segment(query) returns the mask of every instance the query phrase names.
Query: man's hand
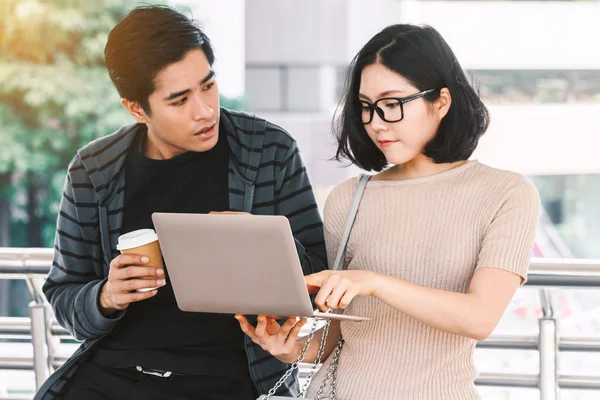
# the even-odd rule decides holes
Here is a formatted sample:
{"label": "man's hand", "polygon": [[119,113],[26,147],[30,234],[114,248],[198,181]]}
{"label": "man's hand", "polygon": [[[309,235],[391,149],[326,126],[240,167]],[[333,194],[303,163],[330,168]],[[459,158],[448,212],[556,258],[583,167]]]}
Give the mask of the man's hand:
{"label": "man's hand", "polygon": [[302,327],[306,322],[305,318],[298,320],[295,318],[289,318],[284,324],[280,326],[276,319],[264,316],[258,316],[256,327],[252,326],[244,315],[236,315],[235,318],[239,321],[242,331],[263,349],[284,363],[292,363],[297,361],[303,346],[297,343],[298,336]]}
{"label": "man's hand", "polygon": [[110,317],[118,311],[126,309],[131,303],[147,299],[154,296],[157,292],[157,289],[146,292],[137,292],[138,289],[144,289],[156,287],[161,287],[165,285],[165,279],[148,279],[148,277],[159,277],[164,275],[164,271],[147,265],[149,259],[144,256],[127,254],[129,255],[122,254],[111,261],[108,280],[101,289],[99,301],[102,314],[106,317]]}

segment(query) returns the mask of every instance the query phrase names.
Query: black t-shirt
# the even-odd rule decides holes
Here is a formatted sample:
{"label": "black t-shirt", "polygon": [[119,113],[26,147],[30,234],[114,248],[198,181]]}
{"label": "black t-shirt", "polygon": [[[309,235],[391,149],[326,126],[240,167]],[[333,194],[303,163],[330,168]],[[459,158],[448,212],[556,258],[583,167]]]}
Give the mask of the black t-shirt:
{"label": "black t-shirt", "polygon": [[[231,315],[184,312],[177,307],[166,264],[166,283],[153,298],[130,304],[124,316],[110,334],[102,340],[92,360],[96,365],[116,367],[133,367],[139,365],[145,368],[171,371],[177,373],[197,375],[224,376],[249,380],[249,369],[244,342],[244,336],[237,321]],[[225,211],[229,209],[228,176],[229,149],[226,138],[222,135],[213,149],[203,153],[188,152],[167,160],[154,160],[148,158],[142,153],[146,134],[138,136],[129,153],[125,165],[126,183],[122,233],[144,228],[154,228],[151,218],[152,212],[206,213],[213,211]]]}

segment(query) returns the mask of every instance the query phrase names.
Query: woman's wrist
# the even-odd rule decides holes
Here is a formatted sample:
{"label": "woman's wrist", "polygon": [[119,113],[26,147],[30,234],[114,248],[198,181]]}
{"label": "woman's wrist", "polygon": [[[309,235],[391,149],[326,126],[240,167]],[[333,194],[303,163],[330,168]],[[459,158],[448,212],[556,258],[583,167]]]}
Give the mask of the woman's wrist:
{"label": "woman's wrist", "polygon": [[368,278],[365,284],[365,289],[366,293],[364,295],[368,296],[377,297],[379,289],[382,284],[382,280],[384,279],[384,276],[378,273],[374,272],[369,272]]}

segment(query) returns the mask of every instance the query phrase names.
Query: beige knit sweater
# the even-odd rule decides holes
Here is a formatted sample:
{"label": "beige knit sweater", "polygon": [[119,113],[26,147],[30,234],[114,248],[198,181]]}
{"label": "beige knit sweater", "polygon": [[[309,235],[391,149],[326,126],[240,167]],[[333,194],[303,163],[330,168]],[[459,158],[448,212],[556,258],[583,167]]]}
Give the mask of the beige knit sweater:
{"label": "beige knit sweater", "polygon": [[[428,177],[396,181],[372,181],[368,183],[349,242],[346,262],[349,269],[371,270],[429,287],[458,292],[466,292],[474,271],[481,267],[493,267],[513,272],[525,280],[535,234],[539,200],[536,188],[518,174],[491,168],[473,160],[453,169]],[[343,322],[341,327],[345,343],[340,359],[337,382],[339,400],[399,400],[463,400],[479,398],[474,383],[477,373],[473,360],[475,340],[445,332],[423,324],[373,297],[360,297],[355,299],[346,311],[351,314],[370,317],[372,321],[361,323]],[[334,260],[357,181],[355,177],[339,185],[330,194],[324,210],[325,233],[330,266]],[[328,358],[313,380],[307,397],[314,398],[332,358]]]}

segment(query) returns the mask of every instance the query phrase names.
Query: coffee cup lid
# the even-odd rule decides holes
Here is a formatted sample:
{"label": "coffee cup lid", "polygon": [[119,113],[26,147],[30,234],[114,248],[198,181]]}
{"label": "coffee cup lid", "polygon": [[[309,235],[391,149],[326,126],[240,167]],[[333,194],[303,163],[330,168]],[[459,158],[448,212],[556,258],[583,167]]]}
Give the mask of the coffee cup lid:
{"label": "coffee cup lid", "polygon": [[153,229],[140,229],[121,235],[118,239],[117,250],[124,250],[139,247],[158,240],[158,237]]}

